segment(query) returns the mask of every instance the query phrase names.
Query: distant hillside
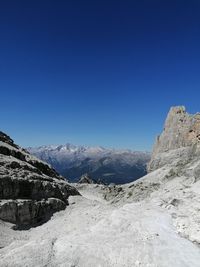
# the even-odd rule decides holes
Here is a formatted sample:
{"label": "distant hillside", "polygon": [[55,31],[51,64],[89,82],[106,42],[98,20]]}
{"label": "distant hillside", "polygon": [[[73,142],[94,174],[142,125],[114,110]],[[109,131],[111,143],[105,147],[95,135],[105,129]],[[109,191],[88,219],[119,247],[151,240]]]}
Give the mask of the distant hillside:
{"label": "distant hillside", "polygon": [[100,180],[105,183],[112,183],[121,184],[130,182],[135,180],[145,175],[146,173],[146,166],[150,159],[150,152],[139,152],[128,150],[121,150],[109,149],[101,147],[97,147],[77,146],[70,144],[65,145],[61,145],[53,146],[55,145],[44,146],[33,148],[28,148],[29,152],[36,156],[42,160],[48,163],[71,182],[76,182],[83,174],[87,173],[91,175],[95,180]]}

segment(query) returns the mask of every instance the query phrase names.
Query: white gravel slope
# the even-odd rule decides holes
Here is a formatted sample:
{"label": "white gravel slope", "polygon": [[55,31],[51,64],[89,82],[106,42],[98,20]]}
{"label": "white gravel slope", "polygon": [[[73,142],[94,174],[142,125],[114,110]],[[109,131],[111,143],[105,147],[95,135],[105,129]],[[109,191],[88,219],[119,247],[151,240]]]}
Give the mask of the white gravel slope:
{"label": "white gravel slope", "polygon": [[155,202],[142,201],[137,203],[130,203],[116,206],[104,201],[100,199],[101,194],[98,191],[98,187],[90,186],[82,188],[81,192],[86,197],[71,197],[69,207],[65,210],[55,214],[50,221],[39,227],[31,229],[27,231],[12,231],[9,224],[0,223],[0,247],[5,247],[0,249],[0,266],[3,267],[114,267],[132,267],[136,266],[153,267],[199,267],[200,257],[200,250],[198,246],[177,234],[170,215]]}

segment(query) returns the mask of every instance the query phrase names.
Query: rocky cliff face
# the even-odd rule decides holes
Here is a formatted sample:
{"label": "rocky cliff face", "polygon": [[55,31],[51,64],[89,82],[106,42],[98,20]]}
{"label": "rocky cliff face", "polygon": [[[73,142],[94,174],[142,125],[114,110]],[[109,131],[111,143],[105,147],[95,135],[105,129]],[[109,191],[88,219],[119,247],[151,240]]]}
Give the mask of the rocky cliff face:
{"label": "rocky cliff face", "polygon": [[200,113],[193,115],[188,114],[184,106],[180,106],[176,107],[172,107],[169,112],[164,126],[164,129],[161,135],[157,137],[155,145],[154,145],[152,157],[147,170],[151,171],[157,169],[165,164],[170,163],[170,159],[168,156],[168,152],[174,150],[178,157],[180,153],[180,159],[186,162],[192,157],[198,153],[198,147],[200,143]]}
{"label": "rocky cliff face", "polygon": [[35,225],[49,219],[54,212],[64,209],[68,203],[67,199],[71,195],[79,195],[78,191],[67,183],[60,175],[47,164],[39,160],[35,157],[31,155],[25,150],[16,145],[12,139],[4,133],[0,131],[0,219],[16,224],[18,227],[25,226]]}
{"label": "rocky cliff face", "polygon": [[[130,184],[124,185],[119,192],[119,187],[111,188],[106,195],[106,199],[110,199],[114,196],[117,199],[114,201],[120,201],[123,197],[124,203],[131,202],[129,203],[143,201],[156,203],[160,207],[171,216],[174,225],[178,234],[182,237],[191,241],[196,244],[200,245],[200,215],[199,211],[200,203],[200,142],[199,138],[200,128],[200,114],[191,115],[187,113],[184,107],[173,107],[168,114],[163,132],[157,139],[154,148],[152,158],[148,167],[150,172],[142,178]],[[187,266],[193,266],[191,263]]]}

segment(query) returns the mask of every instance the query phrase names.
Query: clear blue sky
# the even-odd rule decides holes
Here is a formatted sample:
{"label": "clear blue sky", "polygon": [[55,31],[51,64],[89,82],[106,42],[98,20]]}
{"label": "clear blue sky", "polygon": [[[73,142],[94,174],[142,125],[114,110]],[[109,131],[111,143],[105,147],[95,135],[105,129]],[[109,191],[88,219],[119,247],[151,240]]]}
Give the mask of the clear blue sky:
{"label": "clear blue sky", "polygon": [[156,135],[161,131],[168,109],[173,105],[185,105],[190,113],[200,111],[200,0],[152,0],[122,1],[103,0],[99,1],[69,0],[65,1],[57,0],[36,0],[1,1],[0,10],[0,120],[1,129],[13,137],[17,143],[23,146],[32,146],[46,144],[59,144],[70,142],[77,144],[97,145],[145,150],[150,150]]}

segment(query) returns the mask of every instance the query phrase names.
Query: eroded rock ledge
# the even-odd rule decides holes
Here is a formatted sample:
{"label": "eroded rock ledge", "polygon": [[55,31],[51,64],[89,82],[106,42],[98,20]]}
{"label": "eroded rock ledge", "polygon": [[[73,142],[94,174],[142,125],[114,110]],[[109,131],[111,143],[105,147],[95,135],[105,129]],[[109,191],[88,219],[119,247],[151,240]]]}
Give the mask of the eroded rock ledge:
{"label": "eroded rock ledge", "polygon": [[19,227],[27,227],[39,224],[49,219],[54,212],[64,209],[68,203],[68,197],[71,195],[79,195],[79,192],[75,188],[71,186],[53,169],[47,164],[39,160],[35,157],[31,155],[25,150],[16,145],[10,137],[4,133],[0,131],[0,219],[16,224]]}

